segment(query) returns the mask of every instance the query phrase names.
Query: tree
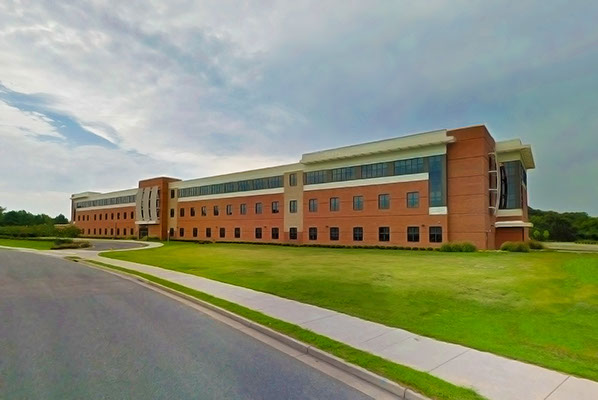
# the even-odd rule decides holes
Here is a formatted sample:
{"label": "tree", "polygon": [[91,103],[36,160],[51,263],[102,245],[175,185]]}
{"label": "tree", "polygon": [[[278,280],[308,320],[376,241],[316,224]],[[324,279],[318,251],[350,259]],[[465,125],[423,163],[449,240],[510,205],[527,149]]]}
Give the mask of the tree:
{"label": "tree", "polygon": [[53,221],[54,224],[68,224],[69,222],[67,218],[62,214],[60,214],[54,218]]}
{"label": "tree", "polygon": [[550,238],[550,234],[548,230],[544,230],[543,234],[543,238],[545,242],[546,241]]}
{"label": "tree", "polygon": [[540,231],[536,229],[535,231],[534,229],[532,236],[533,236],[535,240],[541,240],[541,237],[542,235]]}

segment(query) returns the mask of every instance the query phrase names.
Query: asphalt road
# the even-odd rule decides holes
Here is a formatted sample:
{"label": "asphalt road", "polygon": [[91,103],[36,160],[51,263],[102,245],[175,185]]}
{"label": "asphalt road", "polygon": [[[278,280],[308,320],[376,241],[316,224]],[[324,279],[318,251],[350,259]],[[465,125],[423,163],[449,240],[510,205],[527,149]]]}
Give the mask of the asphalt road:
{"label": "asphalt road", "polygon": [[293,358],[166,296],[108,273],[52,257],[0,249],[0,399],[326,399],[362,399],[366,396]]}
{"label": "asphalt road", "polygon": [[145,247],[145,245],[140,243],[134,242],[123,242],[111,240],[95,240],[92,239],[88,240],[92,246],[83,250],[104,251],[120,249],[128,249],[141,247]]}

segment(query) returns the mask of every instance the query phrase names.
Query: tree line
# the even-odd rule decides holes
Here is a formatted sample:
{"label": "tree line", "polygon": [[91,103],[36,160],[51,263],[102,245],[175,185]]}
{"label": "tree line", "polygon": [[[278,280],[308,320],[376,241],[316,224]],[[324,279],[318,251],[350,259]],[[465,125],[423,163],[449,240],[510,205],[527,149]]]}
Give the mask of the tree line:
{"label": "tree line", "polygon": [[33,214],[25,210],[13,211],[6,211],[6,208],[0,206],[0,226],[24,226],[45,225],[64,224],[68,224],[69,221],[62,213],[53,218],[45,214]]}
{"label": "tree line", "polygon": [[593,217],[584,212],[565,212],[561,213],[553,211],[545,211],[529,207],[529,219],[534,225],[530,232],[532,238],[540,240],[569,241],[576,241],[585,240],[598,241],[598,217]]}

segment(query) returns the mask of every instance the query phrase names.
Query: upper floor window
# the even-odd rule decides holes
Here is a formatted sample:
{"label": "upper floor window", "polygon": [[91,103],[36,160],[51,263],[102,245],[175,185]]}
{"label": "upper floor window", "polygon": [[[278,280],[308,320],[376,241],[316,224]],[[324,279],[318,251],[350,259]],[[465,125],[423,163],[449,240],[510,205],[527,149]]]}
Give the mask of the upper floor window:
{"label": "upper floor window", "polygon": [[400,175],[420,173],[424,172],[424,158],[413,158],[415,159],[401,160],[394,162],[394,175]]}
{"label": "upper floor window", "polygon": [[255,204],[255,214],[262,214],[262,204],[263,203],[259,202]]}
{"label": "upper floor window", "polygon": [[331,241],[335,241],[339,240],[340,232],[338,227],[330,227],[330,239]]}
{"label": "upper floor window", "polygon": [[193,217],[195,216],[195,209],[196,208],[192,207],[190,209],[190,216]]}
{"label": "upper floor window", "polygon": [[[117,215],[117,220],[120,220],[120,212],[118,212]],[[95,220],[95,216],[94,214],[94,218]]]}
{"label": "upper floor window", "polygon": [[344,181],[351,180],[356,178],[356,167],[344,167],[340,168],[332,169],[332,181]]}
{"label": "upper floor window", "polygon": [[218,216],[219,214],[219,206],[215,205],[214,207],[213,205],[213,214],[214,216]]}
{"label": "upper floor window", "polygon": [[180,208],[179,212],[179,216],[182,217],[186,216],[185,215],[185,210],[184,208]]}
{"label": "upper floor window", "polygon": [[420,238],[419,227],[415,226],[414,228],[413,226],[407,228],[407,241],[410,242],[419,242]]}
{"label": "upper floor window", "polygon": [[172,198],[170,199],[175,198],[175,190],[173,189],[171,189],[170,194],[170,198]]}
{"label": "upper floor window", "polygon": [[381,209],[389,209],[390,207],[390,195],[388,194],[380,194],[378,197],[378,208]]}
{"label": "upper floor window", "polygon": [[131,211],[130,216],[131,219],[134,219],[134,213],[135,212]]}
{"label": "upper floor window", "polygon": [[99,214],[99,219],[101,222],[102,218],[102,214]]}
{"label": "upper floor window", "polygon": [[318,203],[317,199],[309,199],[308,204],[309,213],[310,212],[317,212],[318,207]]}
{"label": "upper floor window", "polygon": [[410,208],[418,208],[419,206],[419,192],[410,192],[408,193],[407,194],[407,207]]}
{"label": "upper floor window", "polygon": [[429,230],[429,241],[432,243],[441,243],[442,241],[442,227],[430,227]]}
{"label": "upper floor window", "polygon": [[289,205],[289,212],[292,213],[296,213],[297,211],[297,200],[290,200]]}
{"label": "upper floor window", "polygon": [[333,197],[331,198],[330,199],[330,211],[339,211],[340,209],[340,199],[337,197]]}
{"label": "upper floor window", "polygon": [[363,206],[364,202],[363,196],[354,196],[353,199],[353,210],[358,211],[363,210]]}
{"label": "upper floor window", "polygon": [[111,220],[114,220],[114,213],[111,213]]}
{"label": "upper floor window", "polygon": [[201,209],[201,216],[207,216],[207,208],[206,206],[202,206]]}
{"label": "upper floor window", "polygon": [[233,206],[230,204],[226,206],[226,214],[228,215],[232,215],[233,213]]}
{"label": "upper floor window", "polygon": [[382,177],[388,175],[388,163],[377,163],[373,164],[365,165],[361,166],[361,178],[369,178]]}
{"label": "upper floor window", "polygon": [[242,215],[246,215],[247,213],[247,205],[245,203],[241,203],[243,204],[240,204],[240,214]]}
{"label": "upper floor window", "polygon": [[277,201],[273,201],[271,205],[272,211],[272,213],[279,213],[279,202]]}
{"label": "upper floor window", "polygon": [[296,173],[293,173],[289,174],[289,185],[292,186],[296,186],[297,184],[297,175]]}

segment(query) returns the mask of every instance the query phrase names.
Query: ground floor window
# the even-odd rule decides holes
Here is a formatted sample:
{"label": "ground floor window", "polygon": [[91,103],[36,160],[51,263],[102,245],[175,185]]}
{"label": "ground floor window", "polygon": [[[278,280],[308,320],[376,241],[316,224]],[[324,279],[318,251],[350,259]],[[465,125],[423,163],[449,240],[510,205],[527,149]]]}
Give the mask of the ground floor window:
{"label": "ground floor window", "polygon": [[170,228],[169,231],[169,235],[170,237],[174,237],[175,232],[174,229],[175,228]]}
{"label": "ground floor window", "polygon": [[271,238],[274,239],[279,239],[279,228],[275,227],[274,226],[271,230]]}
{"label": "ground floor window", "polygon": [[198,235],[198,228],[193,228],[193,237],[197,237]]}
{"label": "ground floor window", "polygon": [[309,240],[317,240],[317,228],[315,227],[310,227],[309,230]]}
{"label": "ground floor window", "polygon": [[289,231],[289,238],[292,240],[296,240],[297,238],[297,228],[295,227],[291,227]]}
{"label": "ground floor window", "polygon": [[430,227],[429,230],[429,241],[432,243],[441,243],[442,241],[442,227]]}
{"label": "ground floor window", "polygon": [[235,238],[240,238],[241,236],[241,231],[239,227],[236,227],[234,231],[234,234]]}
{"label": "ground floor window", "polygon": [[339,240],[340,233],[338,227],[331,227],[330,230],[330,240],[335,241]]}
{"label": "ground floor window", "polygon": [[420,238],[419,227],[408,227],[407,230],[407,241],[410,242],[419,242]]}
{"label": "ground floor window", "polygon": [[179,228],[179,235],[180,237],[184,237],[184,228]]}
{"label": "ground floor window", "polygon": [[258,228],[260,227],[256,228],[255,229],[255,238],[257,239],[261,239],[262,237],[262,228]]}
{"label": "ground floor window", "polygon": [[206,236],[207,238],[211,238],[211,228],[206,228]]}
{"label": "ground floor window", "polygon": [[221,227],[219,231],[219,237],[221,238],[225,238],[226,232],[225,228],[223,227]]}
{"label": "ground floor window", "polygon": [[384,242],[388,242],[390,239],[390,228],[388,227],[379,227],[379,241]]}
{"label": "ground floor window", "polygon": [[356,241],[363,241],[363,227],[354,227],[353,230],[353,240]]}

